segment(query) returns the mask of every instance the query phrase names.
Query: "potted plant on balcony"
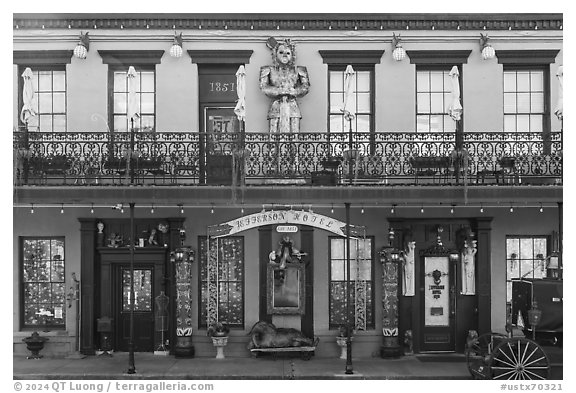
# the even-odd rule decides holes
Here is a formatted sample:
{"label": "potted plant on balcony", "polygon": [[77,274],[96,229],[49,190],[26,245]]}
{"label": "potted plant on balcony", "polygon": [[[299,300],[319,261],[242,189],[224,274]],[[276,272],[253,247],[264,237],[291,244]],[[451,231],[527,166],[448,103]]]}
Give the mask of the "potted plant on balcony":
{"label": "potted plant on balcony", "polygon": [[217,350],[216,359],[224,359],[224,348],[227,344],[230,330],[229,326],[225,323],[221,322],[216,322],[209,327],[207,331],[207,335],[211,337],[214,346]]}

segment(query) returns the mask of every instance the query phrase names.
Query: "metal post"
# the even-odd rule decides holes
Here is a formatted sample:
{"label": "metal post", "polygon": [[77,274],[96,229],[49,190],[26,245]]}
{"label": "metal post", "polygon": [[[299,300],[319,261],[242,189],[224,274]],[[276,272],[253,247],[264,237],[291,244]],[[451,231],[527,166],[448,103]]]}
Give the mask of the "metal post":
{"label": "metal post", "polygon": [[[349,184],[352,184],[353,180],[353,173],[352,175],[353,170],[352,157],[353,142],[352,123],[352,118],[350,115],[349,120],[349,139],[348,143],[349,147]],[[355,157],[355,160],[359,158]]]}
{"label": "metal post", "polygon": [[346,214],[346,246],[347,250],[346,255],[346,292],[345,290],[346,298],[346,323],[347,327],[346,346],[346,361],[345,374],[353,374],[352,359],[352,344],[351,337],[352,325],[350,321],[350,251],[350,202],[345,202]]}
{"label": "metal post", "polygon": [[134,289],[134,219],[134,209],[135,205],[134,201],[129,203],[130,211],[130,283],[130,311],[129,328],[130,326],[129,343],[128,347],[129,349],[129,367],[127,373],[132,374],[136,373],[134,355],[134,300],[135,296]]}
{"label": "metal post", "polygon": [[559,227],[558,240],[558,277],[561,281],[563,278],[563,202],[558,202]]}
{"label": "metal post", "polygon": [[132,116],[131,121],[130,140],[130,144],[129,155],[127,158],[127,162],[129,166],[130,170],[129,171],[130,180],[130,184],[134,184],[134,174],[135,176],[134,167],[134,162],[132,162],[134,154],[135,146],[134,124],[134,119]]}

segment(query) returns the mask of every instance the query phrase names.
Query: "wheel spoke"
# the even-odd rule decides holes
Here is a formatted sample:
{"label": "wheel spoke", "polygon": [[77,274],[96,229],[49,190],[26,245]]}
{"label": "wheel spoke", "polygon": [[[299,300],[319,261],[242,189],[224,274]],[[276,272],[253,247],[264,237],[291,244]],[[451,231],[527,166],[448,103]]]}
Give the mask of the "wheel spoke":
{"label": "wheel spoke", "polygon": [[546,358],[547,357],[543,356],[539,358],[534,360],[533,361],[529,363],[525,363],[524,366],[527,367],[532,365],[541,360],[546,359]]}
{"label": "wheel spoke", "polygon": [[[513,369],[509,371],[498,375],[494,377],[494,379],[498,379],[503,378],[507,375],[512,374],[510,373],[515,373],[516,371],[517,370]],[[510,378],[504,378],[507,379],[512,379]]]}
{"label": "wheel spoke", "polygon": [[[516,365],[516,364],[501,348],[496,355],[495,360],[497,360],[511,367],[515,367]],[[498,358],[498,355],[501,354],[507,358],[510,362],[511,363],[506,362],[504,359]]]}
{"label": "wheel spoke", "polygon": [[[526,359],[523,355],[523,357],[522,360],[526,360],[527,361],[531,358],[534,353],[538,351],[538,349],[540,348],[536,347],[534,349]],[[526,353],[528,349],[528,345],[527,344],[525,351],[524,355]]]}
{"label": "wheel spoke", "polygon": [[[546,379],[546,377],[544,376],[539,375],[528,370],[525,370],[527,374],[530,374],[538,378],[539,379]],[[530,378],[528,379],[533,379],[531,378]]]}

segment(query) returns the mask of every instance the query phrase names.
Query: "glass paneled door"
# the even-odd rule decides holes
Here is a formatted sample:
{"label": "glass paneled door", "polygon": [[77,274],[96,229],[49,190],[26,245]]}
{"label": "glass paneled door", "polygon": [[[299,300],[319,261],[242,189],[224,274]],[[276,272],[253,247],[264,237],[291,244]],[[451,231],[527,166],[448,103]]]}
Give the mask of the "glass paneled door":
{"label": "glass paneled door", "polygon": [[131,287],[131,269],[127,266],[119,266],[117,272],[117,278],[116,287],[119,291],[116,301],[118,324],[118,333],[116,337],[116,347],[120,351],[129,351],[128,345],[130,341],[130,315],[132,302],[134,309],[134,350],[138,352],[144,352],[153,351],[154,347],[154,300],[153,296],[154,292],[154,267],[138,266],[134,268],[134,295],[132,300]]}
{"label": "glass paneled door", "polygon": [[455,296],[454,281],[454,273],[452,265],[447,256],[435,256],[431,257],[425,257],[423,261],[423,274],[421,278],[423,283],[422,316],[423,323],[422,336],[422,352],[430,352],[443,351],[450,352],[455,351],[454,328],[455,307],[454,306]]}

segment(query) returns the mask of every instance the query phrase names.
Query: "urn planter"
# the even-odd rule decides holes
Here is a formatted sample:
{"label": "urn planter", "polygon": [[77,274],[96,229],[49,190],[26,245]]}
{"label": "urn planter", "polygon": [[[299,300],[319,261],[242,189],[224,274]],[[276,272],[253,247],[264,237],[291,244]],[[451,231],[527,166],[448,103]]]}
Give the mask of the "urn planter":
{"label": "urn planter", "polygon": [[228,341],[228,336],[220,336],[214,335],[211,337],[214,346],[217,350],[216,355],[216,359],[223,359],[225,358],[224,351],[224,347],[227,345]]}
{"label": "urn planter", "polygon": [[26,358],[28,359],[39,359],[44,357],[38,353],[44,348],[44,343],[50,339],[40,336],[38,332],[34,332],[28,337],[21,340],[26,343],[27,348],[32,354]]}

